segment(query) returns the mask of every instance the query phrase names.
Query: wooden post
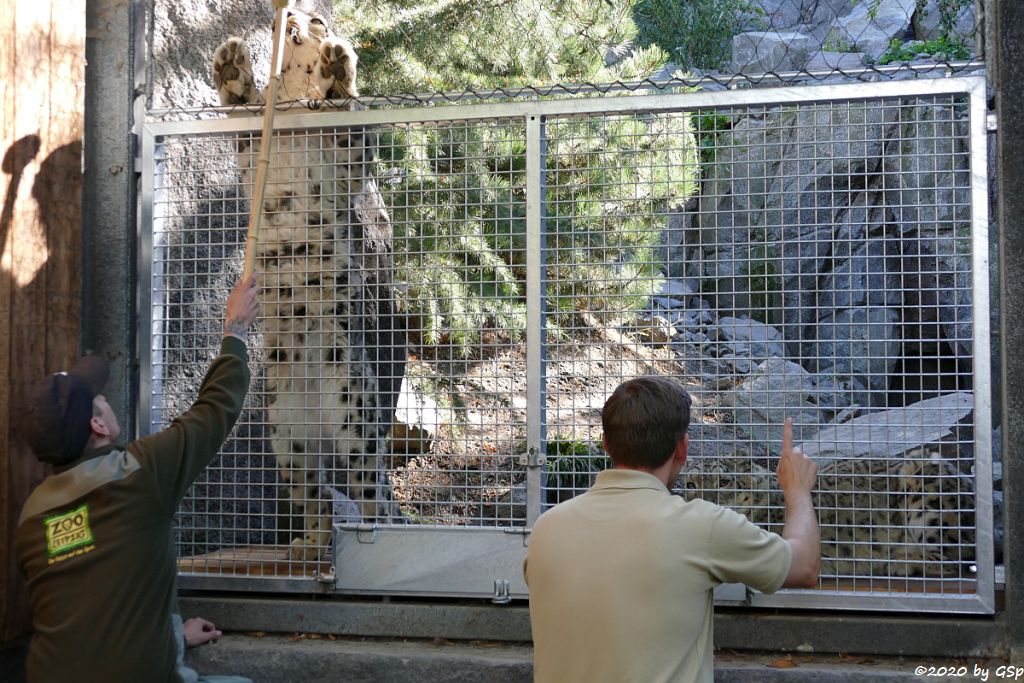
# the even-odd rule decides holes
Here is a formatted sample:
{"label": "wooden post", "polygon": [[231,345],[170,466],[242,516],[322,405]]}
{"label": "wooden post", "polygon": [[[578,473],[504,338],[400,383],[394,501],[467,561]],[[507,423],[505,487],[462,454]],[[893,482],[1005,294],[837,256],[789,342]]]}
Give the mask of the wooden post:
{"label": "wooden post", "polygon": [[69,367],[79,352],[81,285],[81,174],[84,107],[86,0],[0,0],[0,129],[0,333],[0,575],[0,646],[27,636],[30,626],[26,597],[15,559],[13,540],[21,505],[46,471],[14,433],[19,402],[29,386],[49,372]]}
{"label": "wooden post", "polygon": [[250,208],[250,217],[246,243],[246,249],[243,267],[243,279],[248,277],[253,273],[258,235],[261,225],[262,208],[270,150],[277,94],[282,68],[284,45],[287,35],[287,22],[289,1],[283,0],[275,0],[275,23],[271,64],[271,71],[265,100],[260,151],[255,176]]}

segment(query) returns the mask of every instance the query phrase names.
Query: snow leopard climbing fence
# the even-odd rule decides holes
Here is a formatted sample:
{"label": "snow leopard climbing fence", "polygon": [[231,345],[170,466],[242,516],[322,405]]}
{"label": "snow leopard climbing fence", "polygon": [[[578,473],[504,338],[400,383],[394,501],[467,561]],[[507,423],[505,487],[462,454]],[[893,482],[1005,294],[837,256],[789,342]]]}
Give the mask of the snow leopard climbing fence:
{"label": "snow leopard climbing fence", "polygon": [[[690,459],[675,492],[728,504],[766,528],[781,530],[783,503],[774,479],[783,419],[794,417],[797,442],[820,463],[815,499],[822,531],[823,565],[819,586],[768,596],[723,586],[719,602],[775,607],[986,613],[994,610],[996,551],[993,519],[985,86],[981,78],[948,78],[871,84],[479,102],[396,107],[370,100],[361,112],[296,107],[278,114],[276,159],[265,205],[277,243],[260,257],[265,313],[251,342],[252,388],[237,428],[181,507],[177,540],[182,584],[191,588],[392,595],[491,596],[499,602],[526,596],[520,568],[533,521],[548,507],[584,492],[607,462],[600,448],[600,409],[619,381],[650,372],[674,377],[694,394]],[[258,112],[207,112],[201,117],[148,121],[143,132],[139,432],[153,433],[187,407],[217,346],[224,297],[241,269],[247,199],[245,167],[260,123]],[[375,160],[363,170],[349,153],[357,145]]]}

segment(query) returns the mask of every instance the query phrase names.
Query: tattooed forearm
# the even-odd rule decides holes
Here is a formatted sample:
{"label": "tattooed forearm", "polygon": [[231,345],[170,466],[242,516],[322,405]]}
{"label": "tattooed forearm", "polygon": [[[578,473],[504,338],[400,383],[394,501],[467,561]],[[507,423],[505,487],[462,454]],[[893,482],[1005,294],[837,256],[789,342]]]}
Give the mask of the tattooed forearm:
{"label": "tattooed forearm", "polygon": [[246,341],[248,327],[243,316],[239,315],[229,319],[225,323],[225,334],[234,336]]}

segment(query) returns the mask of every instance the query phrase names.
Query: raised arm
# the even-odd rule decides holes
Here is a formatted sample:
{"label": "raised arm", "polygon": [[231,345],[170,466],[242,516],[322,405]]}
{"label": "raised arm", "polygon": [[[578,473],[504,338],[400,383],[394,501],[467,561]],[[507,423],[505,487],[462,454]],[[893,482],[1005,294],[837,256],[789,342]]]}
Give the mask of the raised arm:
{"label": "raised arm", "polygon": [[784,425],[782,453],[776,474],[785,499],[786,515],[783,537],[789,544],[792,550],[792,560],[789,573],[782,587],[790,588],[817,586],[820,567],[820,534],[811,494],[816,481],[817,465],[792,444],[792,418],[787,418]]}
{"label": "raised arm", "polygon": [[238,282],[226,302],[224,332],[219,353],[207,371],[196,399],[188,411],[177,418],[164,430],[128,445],[153,476],[162,508],[172,513],[189,487],[209,461],[216,455],[240,414],[250,380],[245,342],[249,326],[255,321],[259,310],[256,275]]}

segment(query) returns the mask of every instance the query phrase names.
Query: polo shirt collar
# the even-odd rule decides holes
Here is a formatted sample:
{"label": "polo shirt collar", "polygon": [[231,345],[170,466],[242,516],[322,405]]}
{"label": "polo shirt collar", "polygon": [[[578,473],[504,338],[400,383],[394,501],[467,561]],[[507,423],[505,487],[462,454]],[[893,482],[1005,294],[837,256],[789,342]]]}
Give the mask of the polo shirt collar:
{"label": "polo shirt collar", "polygon": [[592,490],[609,489],[651,489],[666,493],[670,493],[662,481],[650,473],[638,470],[612,468],[601,471],[597,476]]}

